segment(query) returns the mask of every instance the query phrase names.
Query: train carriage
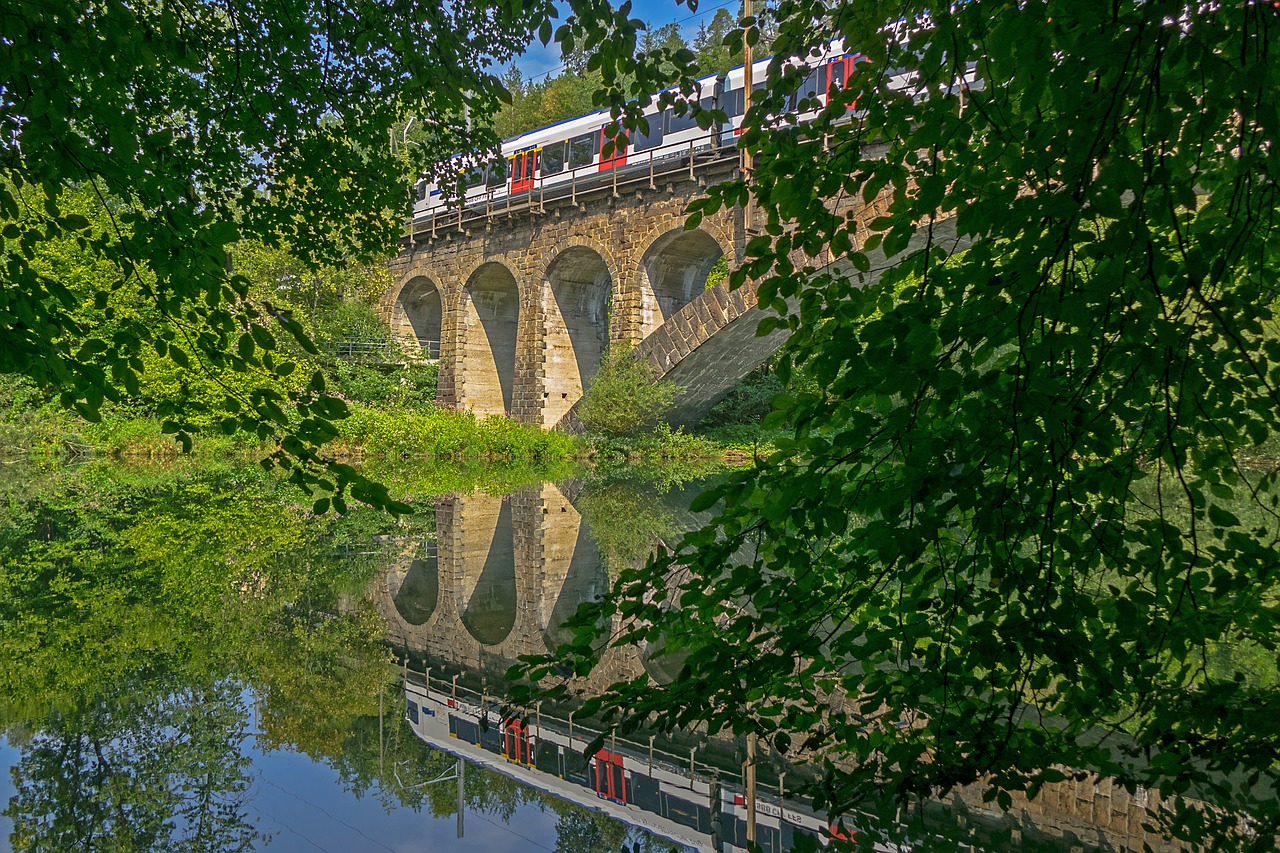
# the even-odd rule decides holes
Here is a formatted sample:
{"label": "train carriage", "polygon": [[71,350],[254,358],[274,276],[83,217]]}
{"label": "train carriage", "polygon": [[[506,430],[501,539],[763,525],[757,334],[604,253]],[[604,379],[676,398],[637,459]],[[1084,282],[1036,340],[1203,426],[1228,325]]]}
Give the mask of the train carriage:
{"label": "train carriage", "polygon": [[[680,113],[670,107],[660,110],[655,105],[643,113],[649,127],[613,139],[607,132],[612,119],[607,111],[594,112],[522,134],[502,142],[501,155],[488,160],[467,156],[455,157],[455,171],[460,177],[460,196],[449,200],[439,187],[423,179],[417,186],[414,222],[424,221],[447,211],[497,208],[564,197],[620,178],[615,172],[652,171],[656,164],[677,160],[686,164],[690,158],[737,157],[736,137],[741,131],[745,101],[744,92],[745,67],[739,66],[726,74],[701,78],[691,99],[704,110],[722,110],[726,119],[708,129],[699,128],[691,109]],[[791,96],[786,110],[798,121],[807,121],[826,105],[829,90],[845,86],[863,57],[844,53],[837,41],[823,54],[808,61],[809,72],[796,93]],[[771,59],[766,58],[753,63],[753,79],[762,82]],[[816,109],[800,112],[801,105],[816,105]],[[757,81],[752,90],[763,90],[765,83]]]}

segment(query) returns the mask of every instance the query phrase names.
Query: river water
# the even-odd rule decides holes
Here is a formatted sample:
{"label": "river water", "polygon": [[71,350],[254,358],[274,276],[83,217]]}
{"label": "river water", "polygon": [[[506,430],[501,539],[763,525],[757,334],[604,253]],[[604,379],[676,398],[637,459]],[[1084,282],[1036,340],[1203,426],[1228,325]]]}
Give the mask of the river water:
{"label": "river water", "polygon": [[[535,471],[495,468],[401,467],[378,472],[416,511],[397,520],[364,508],[318,518],[294,489],[252,467],[218,463],[127,466],[94,462],[55,470],[10,463],[0,474],[0,686],[0,804],[0,850],[541,851],[617,853],[747,849],[749,792],[743,776],[746,743],[704,736],[608,738],[583,756],[598,731],[568,704],[505,709],[504,674],[520,655],[543,654],[568,638],[563,624],[575,608],[606,590],[612,574],[699,522],[687,509],[699,483],[557,471],[550,482]],[[827,827],[799,795],[805,773],[761,760],[754,794],[757,840],[765,852],[812,849]],[[679,668],[649,648],[608,651],[592,678],[599,687],[621,678],[671,679]],[[1071,849],[1051,842],[1018,849]]]}

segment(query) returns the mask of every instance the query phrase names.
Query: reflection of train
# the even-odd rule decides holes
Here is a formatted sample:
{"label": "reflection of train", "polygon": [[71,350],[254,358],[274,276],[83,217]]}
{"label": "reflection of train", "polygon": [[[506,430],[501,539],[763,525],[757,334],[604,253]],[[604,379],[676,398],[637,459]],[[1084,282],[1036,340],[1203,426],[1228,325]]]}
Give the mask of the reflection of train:
{"label": "reflection of train", "polygon": [[[406,683],[406,717],[416,734],[430,745],[498,771],[568,801],[605,812],[622,821],[701,851],[745,851],[747,810],[743,790],[731,785],[716,786],[714,797],[712,783],[702,775],[691,776],[687,767],[677,769],[668,757],[651,758],[643,749],[612,745],[586,760],[581,752],[593,735],[547,719],[501,719],[498,709],[412,679]],[[765,853],[785,853],[799,835],[822,837],[827,824],[808,809],[761,795],[757,803],[757,841]],[[720,848],[713,847],[713,832],[723,841]]]}
{"label": "reflection of train", "polygon": [[[740,128],[744,110],[744,67],[738,67],[726,74],[699,79],[696,100],[703,109],[722,109],[728,120],[707,130],[699,127],[688,110],[679,116],[671,107],[659,112],[656,105],[645,112],[649,130],[613,141],[605,131],[611,120],[608,111],[595,112],[514,137],[502,143],[501,156],[485,163],[460,157],[455,161],[461,175],[460,190],[466,207],[575,195],[582,188],[618,178],[618,172],[654,172],[659,165],[682,167],[701,157],[737,156],[733,138]],[[824,54],[808,61],[809,73],[790,101],[789,111],[795,113],[806,99],[816,98],[819,106],[825,106],[830,89],[843,87],[863,57],[844,54],[836,43]],[[415,220],[433,217],[459,200],[447,205],[439,187],[424,180],[417,185]],[[770,59],[753,62],[753,81],[763,81]],[[899,73],[890,77],[890,87],[903,89],[908,83],[908,75]],[[816,109],[796,114],[799,121],[814,116]],[[765,83],[755,82],[752,90],[762,89]]]}

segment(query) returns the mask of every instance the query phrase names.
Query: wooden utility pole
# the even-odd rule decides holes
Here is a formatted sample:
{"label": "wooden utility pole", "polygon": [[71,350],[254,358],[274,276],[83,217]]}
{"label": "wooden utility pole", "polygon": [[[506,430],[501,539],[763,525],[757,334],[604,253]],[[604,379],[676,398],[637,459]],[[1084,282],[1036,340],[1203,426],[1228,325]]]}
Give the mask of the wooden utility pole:
{"label": "wooden utility pole", "polygon": [[[743,44],[744,58],[743,99],[743,126],[745,127],[747,114],[750,110],[753,91],[753,52],[749,38],[754,26],[746,26],[744,30]],[[744,147],[742,151],[742,169],[746,183],[750,185],[753,166],[752,154]],[[749,234],[752,227],[752,205],[749,191],[744,208],[743,215],[744,230]],[[743,19],[753,16],[753,0],[743,0]]]}

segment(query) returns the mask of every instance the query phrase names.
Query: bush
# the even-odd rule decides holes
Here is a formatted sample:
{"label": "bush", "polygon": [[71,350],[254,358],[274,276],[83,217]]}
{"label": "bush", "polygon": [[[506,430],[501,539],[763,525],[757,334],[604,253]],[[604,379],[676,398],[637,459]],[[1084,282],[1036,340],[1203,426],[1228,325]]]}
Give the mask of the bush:
{"label": "bush", "polygon": [[361,302],[350,300],[341,301],[325,310],[317,319],[315,333],[319,340],[325,342],[360,340],[374,340],[386,338],[389,332],[375,309]]}
{"label": "bush", "polygon": [[399,370],[389,371],[365,363],[336,360],[326,365],[325,369],[334,391],[351,401],[377,406],[423,408],[431,405],[435,399],[438,374],[438,364],[413,364]]}
{"label": "bush", "polygon": [[661,420],[671,408],[680,389],[672,383],[654,379],[652,370],[647,363],[636,358],[631,346],[614,346],[607,351],[596,376],[578,404],[577,416],[589,430],[615,436],[627,436],[653,426]]}

